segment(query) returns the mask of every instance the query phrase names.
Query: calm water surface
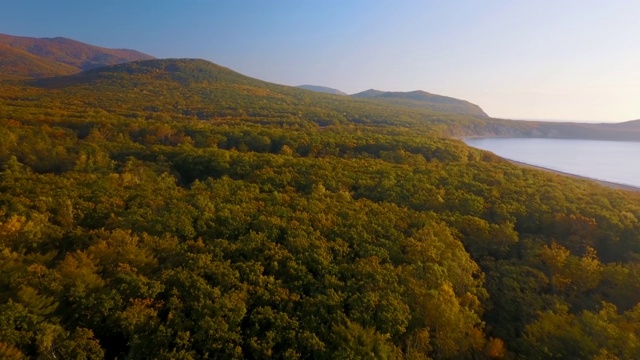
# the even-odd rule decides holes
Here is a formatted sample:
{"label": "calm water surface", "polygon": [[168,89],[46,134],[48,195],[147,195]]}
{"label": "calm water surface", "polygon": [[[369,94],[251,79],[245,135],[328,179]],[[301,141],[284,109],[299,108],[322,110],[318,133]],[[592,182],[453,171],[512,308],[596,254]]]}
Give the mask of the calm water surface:
{"label": "calm water surface", "polygon": [[551,139],[497,138],[465,139],[467,145],[490,151],[503,158],[573,174],[616,183],[640,187],[640,142]]}

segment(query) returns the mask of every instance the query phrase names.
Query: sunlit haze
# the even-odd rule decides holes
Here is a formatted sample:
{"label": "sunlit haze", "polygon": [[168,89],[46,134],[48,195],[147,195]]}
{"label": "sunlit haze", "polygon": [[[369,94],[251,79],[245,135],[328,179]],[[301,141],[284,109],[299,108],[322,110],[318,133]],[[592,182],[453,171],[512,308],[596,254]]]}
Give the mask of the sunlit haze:
{"label": "sunlit haze", "polygon": [[34,37],[64,37],[109,48],[130,48],[158,57],[190,57],[206,59],[252,77],[286,85],[314,84],[354,93],[371,88],[393,91],[421,90],[468,100],[481,106],[490,116],[517,119],[544,119],[616,122],[640,118],[640,1],[549,0],[541,1],[388,1],[384,0],[332,1],[190,1],[122,1],[79,1],[21,0],[4,2],[0,14],[0,33]]}

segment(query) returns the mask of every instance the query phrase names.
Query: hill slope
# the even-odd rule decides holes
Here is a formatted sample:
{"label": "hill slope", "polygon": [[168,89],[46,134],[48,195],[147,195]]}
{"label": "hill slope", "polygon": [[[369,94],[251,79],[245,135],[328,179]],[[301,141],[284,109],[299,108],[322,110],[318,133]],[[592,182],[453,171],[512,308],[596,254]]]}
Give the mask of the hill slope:
{"label": "hill slope", "polygon": [[472,117],[444,110],[438,111],[424,107],[409,107],[388,102],[335,96],[266,82],[251,78],[204,60],[192,59],[164,59],[140,61],[104,67],[74,75],[34,80],[30,84],[43,88],[64,90],[65,96],[83,97],[87,105],[101,107],[112,99],[118,99],[126,95],[129,100],[113,106],[131,115],[150,116],[144,109],[155,109],[158,114],[167,112],[180,113],[187,117],[192,116],[204,120],[226,117],[251,116],[272,119],[276,113],[281,116],[278,121],[311,120],[322,126],[339,123],[370,124],[393,124],[397,126],[420,126],[431,131],[440,131],[450,125],[473,122],[481,126],[491,119]]}
{"label": "hill slope", "polygon": [[51,60],[34,55],[26,51],[9,46],[5,44],[0,44],[0,79],[12,79],[35,78],[73,74],[79,72],[76,67]]}
{"label": "hill slope", "polygon": [[[113,100],[112,110],[118,109],[124,115],[146,117],[169,113],[206,120],[229,117],[262,117],[264,122],[279,114],[279,121],[311,121],[320,125],[340,124],[388,125],[415,128],[420,127],[431,133],[457,137],[483,136],[496,137],[526,137],[640,141],[640,130],[636,122],[616,124],[592,124],[502,120],[481,116],[472,109],[476,106],[465,101],[418,91],[407,93],[394,93],[371,90],[351,96],[339,97],[266,82],[243,75],[225,67],[201,59],[155,59],[108,66],[73,75],[33,80],[29,84],[48,89],[66,89],[62,95],[85,98],[84,103],[88,106],[103,107]],[[125,95],[128,101],[120,101]]]}
{"label": "hill slope", "polygon": [[410,107],[421,107],[437,111],[442,111],[481,117],[489,117],[479,106],[467,101],[429,93],[424,91],[398,92],[388,92],[371,89],[355,94],[351,95],[352,97],[382,100],[395,104]]}
{"label": "hill slope", "polygon": [[139,60],[153,59],[153,57],[134,50],[118,49],[109,49],[83,43],[73,40],[59,37],[55,38],[38,38],[22,37],[0,34],[0,78],[36,78],[50,76],[66,75],[103,66],[116,64]]}
{"label": "hill slope", "polygon": [[[71,75],[32,80],[29,84],[48,89],[63,89],[83,100],[87,106],[102,107],[109,105],[114,112],[118,108],[122,115],[147,117],[167,113],[179,113],[188,118],[193,117],[204,120],[226,117],[258,116],[264,121],[287,121],[294,118],[309,119],[322,126],[343,123],[411,127],[455,137],[482,136],[564,138],[640,141],[640,132],[634,122],[618,124],[592,124],[502,120],[486,117],[480,108],[465,101],[418,91],[407,93],[394,93],[371,90],[350,96],[338,97],[319,92],[309,92],[298,88],[270,83],[251,78],[205,60],[195,59],[154,59],[107,66]],[[227,106],[233,103],[242,106]]]}
{"label": "hill slope", "polygon": [[299,88],[303,89],[317,92],[326,93],[338,95],[347,95],[347,94],[339,90],[333,88],[321,86],[311,85],[301,85],[296,87]]}

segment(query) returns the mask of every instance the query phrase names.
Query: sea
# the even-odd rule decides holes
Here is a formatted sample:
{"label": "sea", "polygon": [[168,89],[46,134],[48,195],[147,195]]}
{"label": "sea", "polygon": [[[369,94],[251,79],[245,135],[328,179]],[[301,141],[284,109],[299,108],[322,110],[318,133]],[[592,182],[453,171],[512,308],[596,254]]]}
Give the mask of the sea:
{"label": "sea", "polygon": [[564,139],[510,138],[471,138],[463,140],[470,146],[481,149],[490,151],[503,158],[567,173],[609,182],[632,186],[640,188],[640,142],[609,141]]}

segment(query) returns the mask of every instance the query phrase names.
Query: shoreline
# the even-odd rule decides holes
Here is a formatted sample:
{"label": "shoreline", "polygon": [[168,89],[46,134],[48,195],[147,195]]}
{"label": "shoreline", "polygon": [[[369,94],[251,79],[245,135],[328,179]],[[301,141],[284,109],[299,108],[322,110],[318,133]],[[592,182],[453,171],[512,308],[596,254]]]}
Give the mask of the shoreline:
{"label": "shoreline", "polygon": [[[505,158],[498,156],[502,159],[516,165],[548,172],[577,179],[588,180],[612,189],[640,192],[640,187],[601,180],[579,175],[574,174],[539,166]],[[498,138],[520,138],[520,137],[506,136],[494,136],[472,135],[470,136],[454,137],[454,138],[463,142],[468,146],[474,147],[466,143],[466,139]],[[475,148],[484,151],[490,151],[477,148]],[[523,138],[531,138],[529,137],[522,137]],[[583,139],[575,139],[578,140],[585,140]]]}
{"label": "shoreline", "polygon": [[577,179],[588,180],[599,184],[606,187],[619,190],[623,190],[636,192],[640,192],[640,187],[601,180],[579,175],[573,174],[539,166],[500,157],[504,160],[516,165],[521,166],[528,168],[540,170],[560,175],[566,176]]}

